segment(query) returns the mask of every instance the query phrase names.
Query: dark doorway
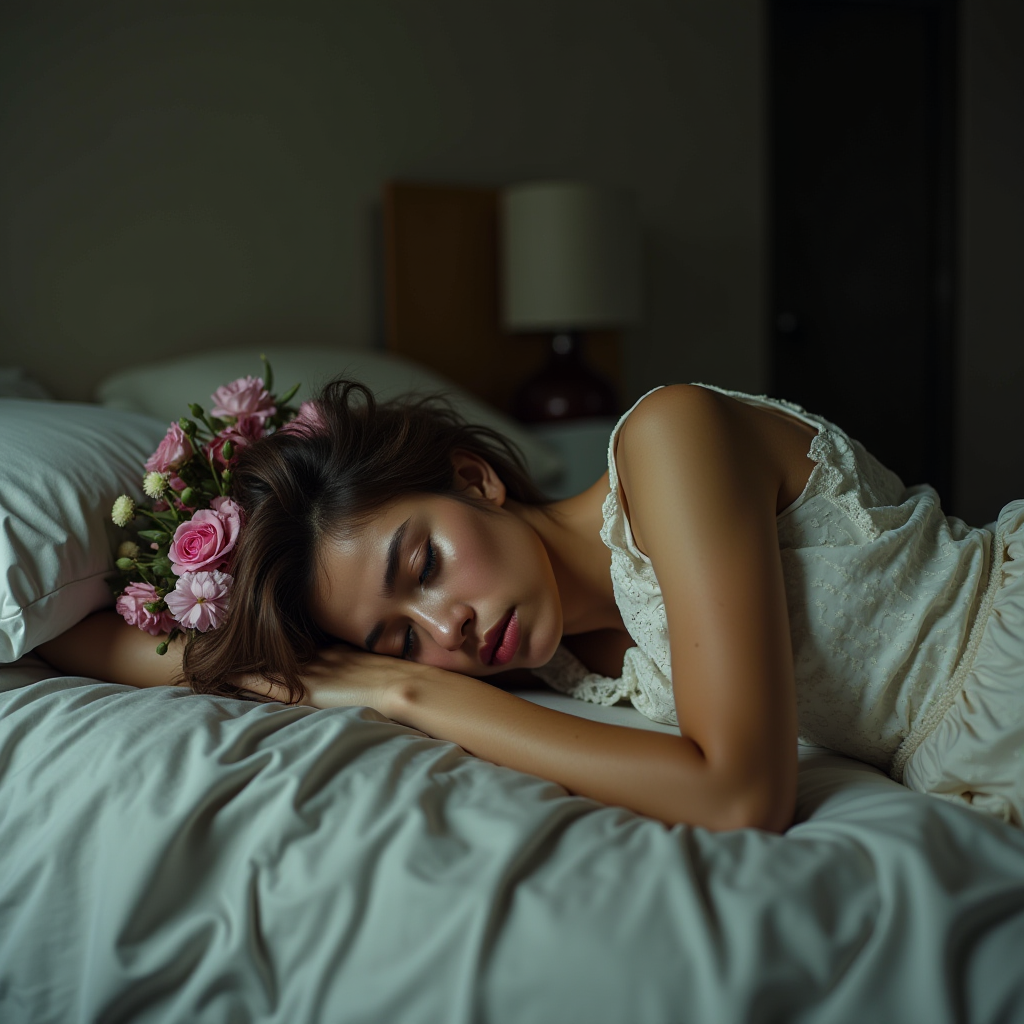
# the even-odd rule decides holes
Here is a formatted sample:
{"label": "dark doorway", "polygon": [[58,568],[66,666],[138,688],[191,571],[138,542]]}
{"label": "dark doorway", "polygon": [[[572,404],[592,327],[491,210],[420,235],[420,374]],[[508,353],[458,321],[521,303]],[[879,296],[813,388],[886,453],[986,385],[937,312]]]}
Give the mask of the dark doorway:
{"label": "dark doorway", "polygon": [[769,0],[772,279],[772,391],[836,422],[910,485],[926,482],[937,488],[947,514],[953,513],[954,252],[955,0]]}

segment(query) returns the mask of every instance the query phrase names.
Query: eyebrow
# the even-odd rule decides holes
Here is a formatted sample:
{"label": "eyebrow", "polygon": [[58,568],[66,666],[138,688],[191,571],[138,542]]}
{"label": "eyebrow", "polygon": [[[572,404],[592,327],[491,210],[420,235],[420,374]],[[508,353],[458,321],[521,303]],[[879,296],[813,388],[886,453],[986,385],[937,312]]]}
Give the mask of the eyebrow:
{"label": "eyebrow", "polygon": [[[403,539],[411,519],[406,519],[396,530],[389,543],[386,566],[382,583],[382,597],[393,597]],[[372,652],[384,629],[383,621],[377,623],[366,637],[364,642],[365,647]]]}

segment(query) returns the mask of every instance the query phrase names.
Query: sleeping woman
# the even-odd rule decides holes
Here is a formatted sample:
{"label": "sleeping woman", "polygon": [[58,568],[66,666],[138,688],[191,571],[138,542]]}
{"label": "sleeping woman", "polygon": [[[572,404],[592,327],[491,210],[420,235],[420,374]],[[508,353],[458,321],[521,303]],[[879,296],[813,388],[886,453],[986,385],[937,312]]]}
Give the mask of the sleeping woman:
{"label": "sleeping woman", "polygon": [[[393,721],[456,743],[476,756],[555,781],[573,792],[676,824],[783,831],[795,816],[798,737],[873,764],[913,789],[960,801],[1019,826],[1024,820],[1024,500],[1005,506],[993,531],[943,515],[932,487],[908,487],[835,425],[792,404],[699,385],[670,385],[647,394],[620,421],[611,438],[608,473],[576,497],[547,503],[527,477],[514,450],[495,433],[466,424],[438,401],[377,403],[361,385],[338,380],[323,390],[303,428],[282,430],[246,447],[234,468],[234,497],[246,514],[234,555],[232,607],[225,623],[156,656],[151,638],[110,612],[97,613],[39,650],[57,669],[140,686],[186,683],[197,691],[327,707],[369,706]],[[594,722],[536,705],[494,684],[529,669],[555,688],[604,705],[627,699],[653,720],[679,725],[678,735]]]}

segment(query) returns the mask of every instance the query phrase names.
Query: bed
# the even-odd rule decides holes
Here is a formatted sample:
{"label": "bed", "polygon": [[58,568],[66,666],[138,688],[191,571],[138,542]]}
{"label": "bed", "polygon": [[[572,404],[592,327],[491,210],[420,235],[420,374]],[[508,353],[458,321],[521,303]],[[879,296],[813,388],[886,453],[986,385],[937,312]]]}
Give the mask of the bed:
{"label": "bed", "polygon": [[[673,827],[566,792],[553,783],[486,762],[364,709],[318,710],[195,695],[176,688],[139,689],[53,673],[32,651],[111,599],[107,581],[118,536],[108,515],[116,494],[139,489],[139,468],[174,418],[221,383],[259,370],[257,350],[198,354],[113,373],[98,389],[95,403],[52,402],[22,373],[0,373],[0,519],[0,1024],[142,1021],[386,1024],[716,1024],[720,1022],[1024,1022],[1024,834],[963,806],[912,793],[873,768],[820,748],[801,747],[797,818],[786,834]],[[300,400],[335,373],[349,372],[382,395],[443,388],[468,418],[493,425],[519,444],[535,479],[553,489],[566,470],[556,453],[501,414],[508,341],[495,332],[494,190],[391,184],[384,195],[388,351],[307,350],[287,343],[267,352],[282,387],[301,382]],[[518,695],[569,714],[654,730],[664,729],[625,705],[599,708],[538,685]],[[594,361],[617,376],[617,339],[595,338]]]}
{"label": "bed", "polygon": [[[558,785],[486,762],[364,709],[317,710],[202,696],[167,687],[142,690],[56,674],[31,652],[35,645],[108,600],[110,503],[166,428],[160,403],[223,381],[253,354],[233,351],[131,371],[107,380],[95,405],[40,401],[22,386],[0,404],[0,532],[7,552],[0,675],[0,1022],[205,1021],[655,1024],[690,1021],[1024,1021],[1024,834],[971,810],[908,791],[873,768],[819,748],[801,747],[797,820],[783,837],[751,829],[721,834],[658,822],[568,793]],[[304,353],[291,349],[272,354],[282,383],[301,373],[306,386],[346,367],[384,392],[432,382],[410,363],[373,353]],[[566,713],[659,730],[631,708],[587,705],[539,687],[518,694]],[[536,474],[556,474],[554,457],[538,448],[529,452]]]}

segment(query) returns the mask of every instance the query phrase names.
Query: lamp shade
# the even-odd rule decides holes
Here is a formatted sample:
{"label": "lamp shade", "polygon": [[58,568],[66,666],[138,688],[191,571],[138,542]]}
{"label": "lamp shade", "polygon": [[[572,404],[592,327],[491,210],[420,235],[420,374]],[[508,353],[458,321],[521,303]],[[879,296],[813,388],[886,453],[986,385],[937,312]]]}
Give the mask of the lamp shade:
{"label": "lamp shade", "polygon": [[628,196],[619,191],[585,183],[543,182],[518,185],[503,190],[501,199],[502,271],[503,315],[505,327],[511,331],[564,331],[622,327],[638,321],[640,310],[639,234],[636,217]]}

